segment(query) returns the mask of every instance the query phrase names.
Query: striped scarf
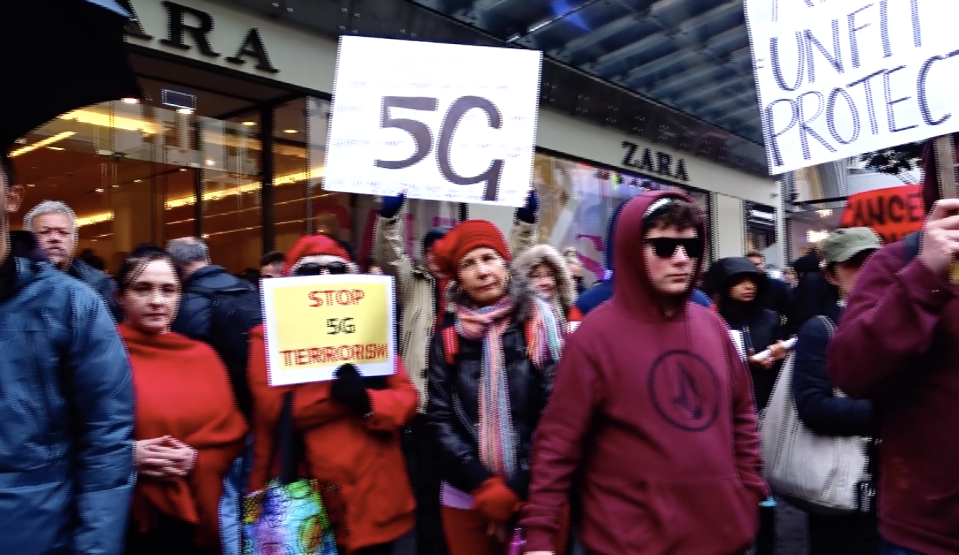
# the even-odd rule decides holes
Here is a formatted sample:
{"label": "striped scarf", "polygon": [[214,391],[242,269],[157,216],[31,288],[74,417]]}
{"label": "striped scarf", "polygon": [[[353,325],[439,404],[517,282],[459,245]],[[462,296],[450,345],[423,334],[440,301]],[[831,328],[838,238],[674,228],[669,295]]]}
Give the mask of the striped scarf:
{"label": "striped scarf", "polygon": [[[512,422],[508,385],[502,340],[502,335],[509,326],[516,303],[508,296],[494,304],[480,309],[457,305],[456,331],[463,338],[475,341],[482,341],[481,376],[479,388],[479,448],[480,460],[489,471],[507,480],[513,477],[518,467],[517,454],[517,445]],[[543,370],[559,359],[565,337],[564,326],[561,319],[549,304],[537,297],[532,302],[532,314],[527,323],[527,355],[536,368]],[[552,384],[552,375],[548,375],[545,380]]]}

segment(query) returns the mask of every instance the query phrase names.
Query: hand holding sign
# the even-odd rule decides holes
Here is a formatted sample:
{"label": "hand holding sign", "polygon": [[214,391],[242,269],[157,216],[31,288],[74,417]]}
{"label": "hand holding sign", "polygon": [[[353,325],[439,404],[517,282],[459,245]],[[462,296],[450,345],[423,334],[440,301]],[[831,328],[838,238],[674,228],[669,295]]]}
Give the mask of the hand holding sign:
{"label": "hand holding sign", "polygon": [[934,204],[933,208],[923,232],[919,258],[925,266],[938,275],[944,278],[948,277],[953,264],[959,256],[959,215],[949,215],[959,213],[959,199],[942,199]]}

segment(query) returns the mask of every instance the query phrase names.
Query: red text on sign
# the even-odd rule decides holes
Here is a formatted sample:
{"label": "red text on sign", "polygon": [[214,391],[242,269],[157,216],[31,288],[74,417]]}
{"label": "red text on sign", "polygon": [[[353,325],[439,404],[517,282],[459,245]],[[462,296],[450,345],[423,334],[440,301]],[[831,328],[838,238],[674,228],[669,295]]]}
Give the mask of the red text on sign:
{"label": "red text on sign", "polygon": [[357,305],[364,297],[366,293],[362,290],[321,290],[311,291],[308,295],[311,302],[310,307],[331,306],[337,305],[344,306]]}
{"label": "red text on sign", "polygon": [[284,367],[343,362],[375,360],[387,358],[388,348],[386,344],[355,344],[351,345],[331,346],[286,350],[280,352],[283,357]]}

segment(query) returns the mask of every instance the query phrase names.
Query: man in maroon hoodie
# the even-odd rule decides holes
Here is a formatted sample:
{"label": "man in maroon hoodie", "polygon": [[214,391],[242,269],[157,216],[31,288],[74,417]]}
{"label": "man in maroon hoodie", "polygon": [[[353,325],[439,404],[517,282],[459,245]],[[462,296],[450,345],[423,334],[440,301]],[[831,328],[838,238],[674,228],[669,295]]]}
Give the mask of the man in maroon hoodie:
{"label": "man in maroon hoodie", "polygon": [[842,323],[832,342],[827,364],[836,385],[852,397],[873,400],[879,421],[881,444],[879,497],[880,533],[886,543],[883,555],[954,555],[959,552],[959,443],[955,425],[959,422],[959,304],[956,286],[949,282],[950,269],[959,254],[959,214],[959,199],[941,199],[931,150],[926,146],[923,196],[927,207],[933,207],[922,232],[920,254],[910,253],[905,240],[890,244],[873,255],[862,270],[844,312]]}
{"label": "man in maroon hoodie", "polygon": [[527,554],[549,553],[568,498],[577,509],[583,544],[588,555],[736,555],[746,551],[757,533],[759,505],[769,494],[760,474],[759,441],[749,375],[722,320],[707,309],[689,302],[695,277],[701,272],[705,232],[701,212],[688,197],[673,193],[647,193],[627,203],[616,225],[614,244],[614,290],[612,298],[592,312],[569,339],[557,372],[553,395],[538,427],[531,465],[532,483],[522,522],[527,541]]}

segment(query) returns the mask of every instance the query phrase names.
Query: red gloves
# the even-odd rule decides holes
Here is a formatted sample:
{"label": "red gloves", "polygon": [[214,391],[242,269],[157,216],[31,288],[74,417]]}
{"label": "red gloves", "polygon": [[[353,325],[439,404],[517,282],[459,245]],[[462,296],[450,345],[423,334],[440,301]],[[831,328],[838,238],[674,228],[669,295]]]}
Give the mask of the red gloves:
{"label": "red gloves", "polygon": [[523,503],[517,496],[503,481],[500,477],[493,477],[488,479],[478,488],[471,492],[474,499],[473,509],[478,511],[491,521],[497,523],[507,523],[521,508]]}

